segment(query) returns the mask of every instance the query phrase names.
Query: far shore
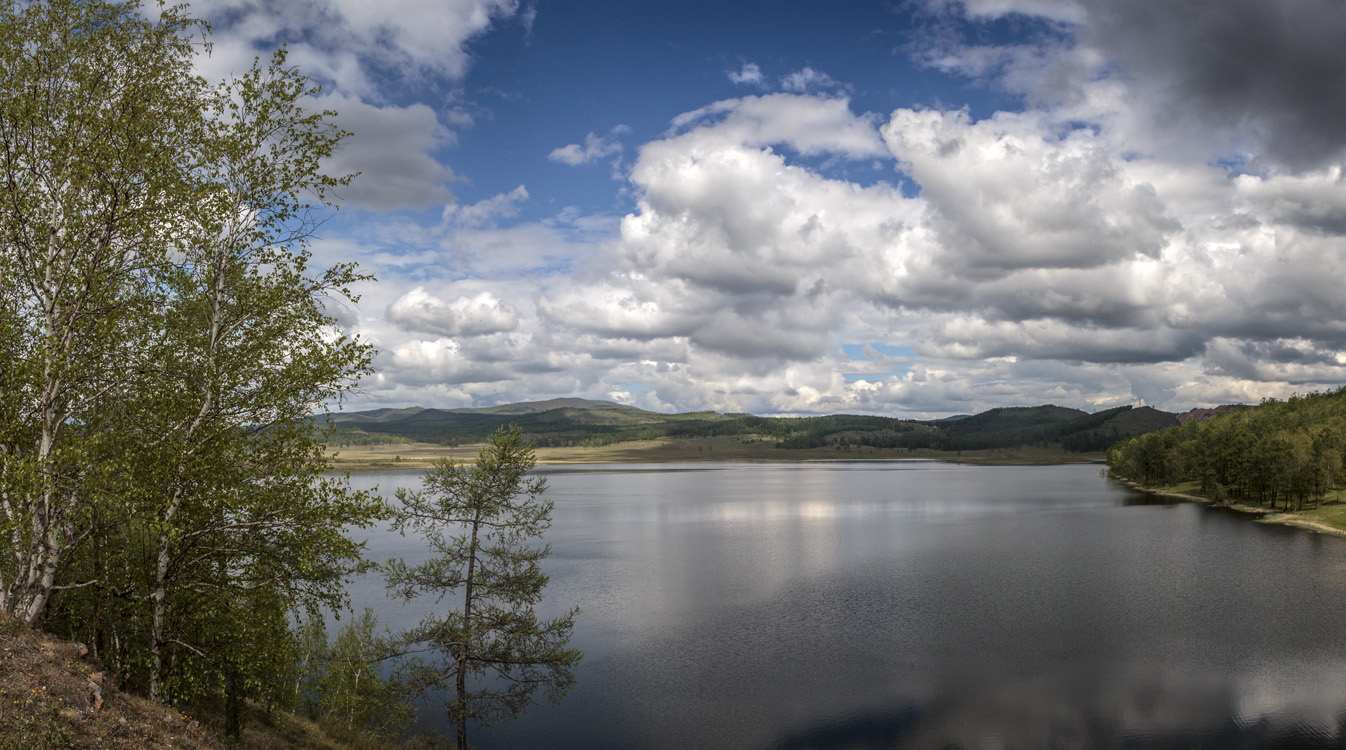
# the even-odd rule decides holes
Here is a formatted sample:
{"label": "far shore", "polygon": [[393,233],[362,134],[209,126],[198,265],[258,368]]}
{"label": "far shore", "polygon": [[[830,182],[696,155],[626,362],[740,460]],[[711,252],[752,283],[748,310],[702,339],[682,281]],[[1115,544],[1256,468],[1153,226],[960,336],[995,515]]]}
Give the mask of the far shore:
{"label": "far shore", "polygon": [[1300,511],[1273,510],[1266,507],[1233,502],[1216,502],[1192,491],[1196,482],[1191,482],[1173,487],[1147,488],[1129,480],[1118,479],[1124,484],[1136,490],[1160,496],[1177,498],[1224,508],[1255,516],[1258,523],[1275,524],[1301,528],[1318,533],[1346,538],[1346,505],[1336,499],[1323,503],[1317,508],[1311,508]]}
{"label": "far shore", "polygon": [[[743,436],[718,436],[705,438],[672,438],[617,443],[605,446],[537,447],[536,452],[538,466],[605,463],[659,463],[709,461],[746,461],[785,462],[920,459],[983,465],[1050,465],[1076,463],[1102,463],[1102,453],[1066,453],[1058,449],[1031,447],[958,452],[925,450],[879,449],[870,447],[793,449],[776,448],[774,441]],[[347,472],[427,469],[444,457],[464,464],[475,460],[481,445],[448,446],[429,443],[404,443],[330,448],[333,470]],[[1128,480],[1117,480],[1138,491],[1226,508],[1257,517],[1256,522],[1296,527],[1322,534],[1346,537],[1346,504],[1336,495],[1316,509],[1286,511],[1232,502],[1217,503],[1197,493],[1194,481],[1176,486],[1149,488]]]}
{"label": "far shore", "polygon": [[[622,442],[604,446],[537,447],[536,454],[538,465],[598,463],[660,463],[698,461],[762,461],[785,462],[829,460],[866,460],[927,459],[961,463],[996,465],[1039,465],[1100,462],[1103,458],[1102,453],[1066,453],[1059,449],[1032,447],[955,452],[951,451],[888,449],[854,446],[847,451],[835,448],[779,449],[773,440],[740,435]],[[396,469],[416,470],[428,468],[441,458],[471,463],[476,457],[481,445],[449,446],[427,443],[329,447],[334,470],[353,472]]]}

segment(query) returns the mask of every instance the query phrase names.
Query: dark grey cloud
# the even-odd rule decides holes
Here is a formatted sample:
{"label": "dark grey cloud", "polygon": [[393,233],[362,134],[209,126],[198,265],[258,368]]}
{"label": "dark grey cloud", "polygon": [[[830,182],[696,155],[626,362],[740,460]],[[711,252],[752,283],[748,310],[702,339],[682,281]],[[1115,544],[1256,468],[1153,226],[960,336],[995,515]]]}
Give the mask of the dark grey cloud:
{"label": "dark grey cloud", "polygon": [[352,98],[335,95],[325,95],[314,101],[316,106],[334,108],[338,113],[334,123],[352,134],[323,166],[332,175],[356,175],[351,184],[338,191],[342,203],[382,211],[390,211],[405,207],[421,208],[442,205],[454,199],[446,184],[454,179],[453,171],[435,157],[435,151],[454,142],[455,135],[440,123],[437,114],[425,104],[414,104],[407,107],[377,107]]}
{"label": "dark grey cloud", "polygon": [[1335,351],[1323,349],[1316,343],[1302,340],[1282,340],[1266,342],[1241,342],[1219,338],[1209,342],[1202,360],[1209,372],[1255,382],[1283,382],[1309,390],[1339,386],[1346,371]]}
{"label": "dark grey cloud", "polygon": [[1279,363],[1312,364],[1338,364],[1334,352],[1321,350],[1307,342],[1297,342],[1275,341],[1276,342],[1245,343],[1241,348],[1248,356]]}
{"label": "dark grey cloud", "polygon": [[1080,40],[1106,53],[1137,83],[1141,94],[1155,97],[1153,110],[1157,125],[1201,125],[1229,135],[1252,136],[1264,157],[1293,169],[1313,168],[1325,160],[1340,157],[1346,147],[1346,19],[1346,3],[1329,0],[1091,0],[1087,21],[1080,29]]}
{"label": "dark grey cloud", "polygon": [[[1346,177],[1339,168],[1293,178],[1284,178],[1273,183],[1262,183],[1248,189],[1251,206],[1265,216],[1267,222],[1292,227],[1309,233],[1333,237],[1346,236],[1346,190]],[[1256,223],[1245,228],[1255,227]]]}
{"label": "dark grey cloud", "polygon": [[803,318],[808,314],[798,315],[794,310],[786,309],[759,316],[742,316],[726,314],[713,319],[690,337],[691,342],[709,351],[740,357],[792,360],[811,360],[823,355],[827,350],[827,331],[817,326],[809,326]]}
{"label": "dark grey cloud", "polygon": [[1204,332],[1163,327],[1146,329],[1098,328],[1072,322],[1031,320],[997,324],[961,321],[945,326],[941,333],[946,343],[933,345],[933,350],[975,359],[1009,357],[1081,363],[1142,364],[1181,361],[1201,354],[1208,338]]}

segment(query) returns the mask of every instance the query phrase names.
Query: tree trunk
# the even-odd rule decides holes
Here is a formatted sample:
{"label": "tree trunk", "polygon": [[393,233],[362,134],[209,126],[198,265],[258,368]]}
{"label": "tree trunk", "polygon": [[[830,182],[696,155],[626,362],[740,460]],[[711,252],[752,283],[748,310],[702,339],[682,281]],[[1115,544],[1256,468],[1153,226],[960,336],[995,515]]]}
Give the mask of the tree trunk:
{"label": "tree trunk", "polygon": [[242,702],[239,681],[236,671],[232,666],[227,666],[225,680],[225,727],[226,735],[232,739],[237,740],[241,738],[242,718]]}
{"label": "tree trunk", "polygon": [[468,750],[467,735],[467,700],[466,679],[471,633],[471,612],[475,575],[476,554],[478,549],[479,517],[479,510],[473,523],[468,558],[468,569],[465,582],[462,634],[462,642],[456,663],[456,698],[458,715],[457,738],[457,750]]}
{"label": "tree trunk", "polygon": [[460,660],[456,680],[456,688],[458,697],[457,746],[458,750],[468,750],[466,724],[467,726],[466,703],[466,686],[465,661]]}
{"label": "tree trunk", "polygon": [[166,611],[167,588],[173,528],[184,498],[183,484],[188,465],[187,458],[194,449],[193,442],[214,407],[214,392],[211,385],[214,381],[216,361],[220,341],[225,277],[223,255],[218,255],[213,282],[209,338],[205,367],[209,376],[202,388],[202,401],[194,418],[184,431],[182,438],[187,450],[180,456],[170,481],[172,489],[169,502],[164,512],[158,541],[155,584],[151,597],[153,605],[151,633],[152,668],[150,679],[150,698],[157,700],[163,699],[160,694],[162,661],[163,627]]}
{"label": "tree trunk", "polygon": [[150,642],[152,657],[149,691],[152,700],[162,700],[162,650],[164,643],[164,624],[167,606],[167,584],[170,556],[171,528],[182,500],[182,489],[178,487],[165,513],[164,525],[160,532],[157,553],[155,587],[151,595],[152,607]]}

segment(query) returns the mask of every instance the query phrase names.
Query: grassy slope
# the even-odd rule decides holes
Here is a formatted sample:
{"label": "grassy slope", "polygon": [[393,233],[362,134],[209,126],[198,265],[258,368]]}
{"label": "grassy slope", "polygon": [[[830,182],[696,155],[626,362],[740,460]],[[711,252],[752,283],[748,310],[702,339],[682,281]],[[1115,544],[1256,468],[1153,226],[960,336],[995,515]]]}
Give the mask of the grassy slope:
{"label": "grassy slope", "polygon": [[[118,692],[97,663],[79,655],[81,649],[75,644],[60,641],[6,618],[0,625],[0,723],[0,750],[65,750],[154,750],[183,747],[224,748],[211,732],[196,720],[191,720],[166,707],[138,697]],[[88,676],[96,674],[103,681],[101,709],[93,710],[95,693]]]}
{"label": "grassy slope", "polygon": [[[209,713],[191,718],[171,708],[136,695],[121,692],[95,659],[80,655],[82,647],[28,628],[0,613],[0,750],[164,750],[186,748],[209,750],[242,747],[257,750],[389,750],[389,746],[278,711],[268,714],[254,706],[238,746],[222,740],[222,719]],[[94,710],[95,691],[89,680],[92,674],[101,682],[102,706]]]}

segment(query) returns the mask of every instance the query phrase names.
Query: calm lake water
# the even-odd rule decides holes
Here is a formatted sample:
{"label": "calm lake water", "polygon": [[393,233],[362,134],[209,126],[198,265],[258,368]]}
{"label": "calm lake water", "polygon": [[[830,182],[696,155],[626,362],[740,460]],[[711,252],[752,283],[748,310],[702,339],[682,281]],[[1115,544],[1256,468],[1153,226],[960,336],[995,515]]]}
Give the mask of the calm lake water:
{"label": "calm lake water", "polygon": [[[553,614],[574,603],[583,608],[571,643],[585,651],[576,687],[560,705],[537,704],[521,719],[469,735],[480,748],[1175,748],[1338,747],[1346,745],[1346,540],[1256,523],[1240,515],[1191,504],[1161,504],[1101,477],[1098,466],[979,467],[920,461],[851,463],[595,465],[546,469],[555,509],[546,611]],[[377,580],[364,580],[352,592],[356,607],[369,605],[394,629],[412,624],[432,605],[390,603]],[[423,556],[418,541],[379,531],[370,537],[373,559]],[[352,484],[384,490],[419,484],[415,471],[356,474]]]}

